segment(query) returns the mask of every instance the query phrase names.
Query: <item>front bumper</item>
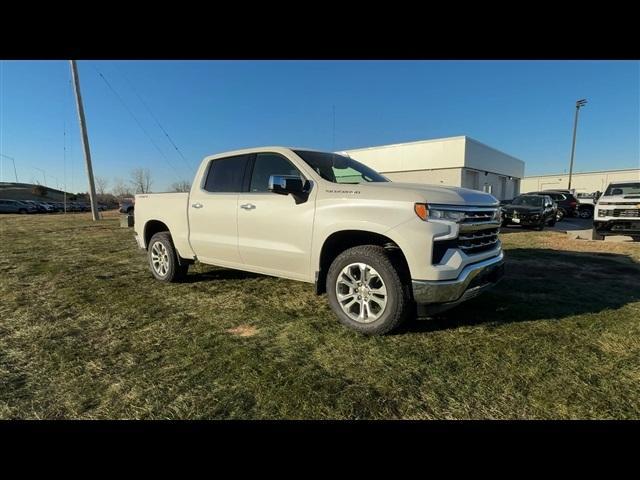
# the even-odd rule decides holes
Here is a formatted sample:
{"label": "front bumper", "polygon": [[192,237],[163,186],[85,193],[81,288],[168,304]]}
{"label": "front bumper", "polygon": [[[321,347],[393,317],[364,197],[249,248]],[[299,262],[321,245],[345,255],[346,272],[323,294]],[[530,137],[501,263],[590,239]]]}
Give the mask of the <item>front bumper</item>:
{"label": "front bumper", "polygon": [[511,223],[517,225],[529,226],[536,225],[540,224],[541,220],[541,216],[534,218],[530,215],[520,215],[515,217],[511,214],[504,214],[503,219],[503,223]]}
{"label": "front bumper", "polygon": [[464,267],[457,279],[439,281],[417,280],[412,281],[413,296],[416,303],[421,304],[448,304],[452,306],[476,296],[487,288],[496,284],[504,275],[504,255],[502,251],[498,256]]}
{"label": "front bumper", "polygon": [[605,220],[596,218],[593,222],[594,229],[601,235],[605,236],[608,235],[640,235],[640,219],[622,217],[622,218],[609,219]]}

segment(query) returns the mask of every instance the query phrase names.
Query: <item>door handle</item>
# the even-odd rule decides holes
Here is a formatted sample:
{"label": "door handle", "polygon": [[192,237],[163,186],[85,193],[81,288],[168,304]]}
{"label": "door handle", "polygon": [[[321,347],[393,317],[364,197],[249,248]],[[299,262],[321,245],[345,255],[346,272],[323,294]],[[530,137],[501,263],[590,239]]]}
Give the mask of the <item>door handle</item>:
{"label": "door handle", "polygon": [[192,207],[198,209],[203,207],[204,206],[200,203],[198,202],[193,204],[192,203]]}
{"label": "door handle", "polygon": [[255,205],[248,203],[249,204],[244,204],[239,207],[246,210],[251,210],[256,208]]}

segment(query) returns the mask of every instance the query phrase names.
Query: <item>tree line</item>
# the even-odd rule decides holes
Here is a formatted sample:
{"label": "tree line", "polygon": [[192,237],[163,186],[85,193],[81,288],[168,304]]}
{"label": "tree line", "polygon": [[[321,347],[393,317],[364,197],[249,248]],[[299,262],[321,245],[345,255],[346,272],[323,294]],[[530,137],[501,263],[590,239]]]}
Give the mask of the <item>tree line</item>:
{"label": "tree line", "polygon": [[[104,197],[112,195],[117,198],[130,197],[136,194],[151,193],[154,184],[151,172],[148,168],[135,168],[131,170],[128,180],[121,177],[115,177],[112,183],[107,177],[101,176],[95,176],[95,182],[96,192],[98,196]],[[192,186],[189,180],[179,180],[171,184],[169,191],[178,192],[188,192]]]}

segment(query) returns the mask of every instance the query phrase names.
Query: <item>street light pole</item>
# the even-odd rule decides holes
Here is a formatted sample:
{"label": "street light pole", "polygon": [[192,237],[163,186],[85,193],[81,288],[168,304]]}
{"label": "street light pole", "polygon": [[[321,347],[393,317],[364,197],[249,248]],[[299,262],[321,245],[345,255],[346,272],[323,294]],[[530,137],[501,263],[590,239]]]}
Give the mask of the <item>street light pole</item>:
{"label": "street light pole", "polygon": [[13,164],[15,177],[16,179],[16,183],[18,183],[18,179],[17,172],[15,164],[15,160],[14,158],[7,155],[1,154],[0,155],[1,156],[12,160]]}
{"label": "street light pole", "polygon": [[571,154],[569,175],[568,188],[570,191],[571,189],[572,175],[574,159],[575,148],[577,127],[579,110],[582,107],[587,103],[587,99],[581,99],[576,102],[576,109],[574,122],[573,137]]}
{"label": "street light pole", "polygon": [[37,167],[33,167],[33,168],[38,170],[42,172],[44,180],[44,186],[48,185],[47,184],[46,177],[46,172],[44,170]]}

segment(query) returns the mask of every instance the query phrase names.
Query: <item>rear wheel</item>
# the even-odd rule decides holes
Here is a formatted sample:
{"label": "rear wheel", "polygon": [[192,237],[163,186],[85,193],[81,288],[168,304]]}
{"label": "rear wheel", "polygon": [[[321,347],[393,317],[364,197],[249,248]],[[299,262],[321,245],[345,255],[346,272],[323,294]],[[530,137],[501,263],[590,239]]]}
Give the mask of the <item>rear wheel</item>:
{"label": "rear wheel", "polygon": [[181,280],[186,276],[188,269],[188,264],[179,264],[177,252],[174,246],[169,232],[161,232],[153,235],[149,243],[148,254],[148,258],[151,271],[154,277],[158,280],[165,282],[177,282]]}
{"label": "rear wheel", "polygon": [[326,287],[330,305],[340,322],[352,329],[367,335],[380,335],[385,334],[399,327],[409,316],[413,310],[408,280],[403,281],[398,269],[394,266],[383,247],[372,245],[363,245],[344,250],[332,263],[327,274]]}

